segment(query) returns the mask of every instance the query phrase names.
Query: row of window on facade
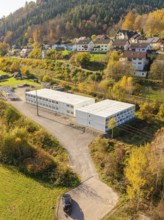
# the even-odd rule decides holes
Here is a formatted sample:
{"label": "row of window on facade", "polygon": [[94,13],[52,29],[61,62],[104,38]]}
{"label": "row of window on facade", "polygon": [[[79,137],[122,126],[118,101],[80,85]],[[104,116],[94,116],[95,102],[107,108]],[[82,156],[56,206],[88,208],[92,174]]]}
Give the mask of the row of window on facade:
{"label": "row of window on facade", "polygon": [[[59,102],[54,100],[49,99],[40,97],[37,98],[39,102],[39,100],[41,100],[45,102],[47,102],[55,104],[59,104]],[[32,99],[36,100],[36,97],[36,96],[30,94],[26,94],[32,101]],[[73,105],[71,105],[67,104],[67,107],[74,108]]]}

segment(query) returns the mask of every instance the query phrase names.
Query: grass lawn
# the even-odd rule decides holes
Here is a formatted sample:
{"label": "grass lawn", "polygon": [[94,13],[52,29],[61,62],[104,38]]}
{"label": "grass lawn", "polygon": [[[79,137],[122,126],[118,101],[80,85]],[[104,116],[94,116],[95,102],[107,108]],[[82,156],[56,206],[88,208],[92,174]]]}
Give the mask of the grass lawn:
{"label": "grass lawn", "polygon": [[18,80],[13,77],[10,78],[2,82],[0,82],[0,86],[13,86],[14,88],[18,87],[16,86],[20,84],[26,83],[30,85],[32,85],[36,87],[40,87],[40,84],[36,83],[32,80],[26,79],[22,80]]}
{"label": "grass lawn", "polygon": [[[0,164],[0,175],[1,179],[0,184],[0,220],[45,220],[54,219],[53,216],[55,215],[56,211],[57,200],[60,195],[67,189],[65,188],[51,188],[19,173],[15,168],[11,167],[5,167]],[[55,211],[54,209],[53,213],[50,207],[53,205],[55,206]]]}
{"label": "grass lawn", "polygon": [[1,69],[0,71],[0,75],[8,75],[10,74],[3,72]]}
{"label": "grass lawn", "polygon": [[164,102],[164,89],[160,89],[156,90],[151,89],[149,92],[149,94],[145,97],[152,100],[161,101],[159,102]]}
{"label": "grass lawn", "polygon": [[130,220],[132,218],[132,214],[128,213],[128,206],[127,208],[124,204],[124,206],[117,207],[115,211],[111,214],[108,215],[110,216],[106,216],[103,220]]}
{"label": "grass lawn", "polygon": [[107,62],[108,60],[108,55],[106,54],[91,54],[91,61],[96,62]]}

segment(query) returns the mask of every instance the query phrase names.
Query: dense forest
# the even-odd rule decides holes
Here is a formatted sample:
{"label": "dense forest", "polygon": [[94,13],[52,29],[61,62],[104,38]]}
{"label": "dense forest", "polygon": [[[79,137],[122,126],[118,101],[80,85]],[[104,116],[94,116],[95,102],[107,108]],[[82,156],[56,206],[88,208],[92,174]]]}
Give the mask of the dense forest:
{"label": "dense forest", "polygon": [[164,8],[164,4],[163,0],[93,0],[65,0],[61,1],[57,0],[37,0],[36,3],[32,2],[26,4],[26,5],[7,17],[0,19],[0,41],[4,41],[11,44],[16,43],[20,45],[25,44],[30,41],[48,42],[52,43],[62,37],[66,39],[74,37],[84,36],[90,36],[93,34],[111,33],[110,32],[113,25],[118,23],[127,13],[130,10],[134,11],[137,14],[145,14],[157,9]]}

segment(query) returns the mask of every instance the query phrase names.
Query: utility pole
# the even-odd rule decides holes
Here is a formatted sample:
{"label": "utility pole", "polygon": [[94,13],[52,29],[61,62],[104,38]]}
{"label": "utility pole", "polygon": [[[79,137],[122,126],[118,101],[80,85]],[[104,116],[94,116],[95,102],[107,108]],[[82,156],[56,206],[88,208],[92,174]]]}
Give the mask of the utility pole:
{"label": "utility pole", "polygon": [[37,89],[36,90],[36,106],[37,112],[37,116],[39,116],[39,107],[38,109],[39,105],[38,107],[38,102]]}

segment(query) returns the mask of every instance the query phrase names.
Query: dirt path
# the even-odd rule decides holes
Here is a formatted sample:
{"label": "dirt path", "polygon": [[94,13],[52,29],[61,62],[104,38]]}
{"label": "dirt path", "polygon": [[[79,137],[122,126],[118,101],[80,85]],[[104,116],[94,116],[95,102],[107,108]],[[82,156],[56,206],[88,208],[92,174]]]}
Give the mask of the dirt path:
{"label": "dirt path", "polygon": [[74,206],[72,214],[70,217],[66,217],[63,212],[61,202],[59,204],[58,219],[61,220],[69,219],[84,220],[99,220],[113,208],[116,204],[118,200],[117,194],[110,188],[99,180],[99,179],[89,152],[88,145],[93,141],[95,137],[93,134],[85,132],[85,133],[78,129],[73,128],[69,126],[69,121],[66,117],[56,116],[54,114],[43,111],[39,108],[39,118],[36,113],[36,109],[37,108],[25,103],[24,98],[24,90],[19,88],[16,92],[21,99],[21,101],[15,101],[10,103],[26,116],[39,124],[43,127],[52,135],[59,140],[59,141],[68,152],[70,159],[70,165],[74,171],[78,174],[83,182],[80,186],[71,191],[70,193],[74,201]]}

